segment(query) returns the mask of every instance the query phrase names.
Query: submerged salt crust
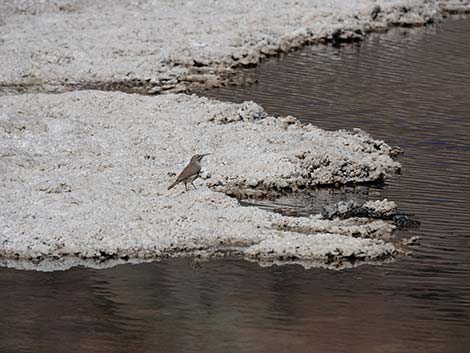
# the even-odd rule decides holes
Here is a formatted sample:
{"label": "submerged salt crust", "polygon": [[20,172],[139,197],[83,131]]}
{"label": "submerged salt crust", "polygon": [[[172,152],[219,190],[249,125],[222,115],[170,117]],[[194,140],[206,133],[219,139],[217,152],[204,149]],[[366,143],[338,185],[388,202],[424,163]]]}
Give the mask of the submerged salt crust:
{"label": "submerged salt crust", "polygon": [[[261,107],[251,102],[232,104],[186,95],[145,96],[95,91],[83,91],[56,95],[36,94],[0,97],[0,192],[3,198],[0,213],[0,256],[12,259],[55,259],[77,257],[82,259],[127,258],[145,259],[178,254],[204,254],[209,256],[222,251],[256,259],[306,260],[328,262],[345,259],[372,260],[393,256],[397,251],[389,241],[394,226],[381,220],[354,219],[326,220],[319,215],[308,217],[288,217],[252,207],[244,207],[223,192],[235,187],[247,190],[264,190],[301,189],[324,184],[374,181],[397,170],[400,166],[390,156],[392,149],[382,141],[375,140],[361,130],[328,132],[311,125],[301,125],[294,117],[276,118],[267,116]],[[198,189],[184,192],[184,185],[179,185],[168,192],[167,188],[194,153],[212,153],[204,160],[201,178],[196,181]],[[368,205],[380,211],[384,204],[379,202]],[[385,203],[387,209],[396,207],[393,203]]]}
{"label": "submerged salt crust", "polygon": [[211,87],[233,81],[236,67],[256,64],[264,57],[291,50],[306,44],[320,41],[359,40],[366,32],[383,30],[392,25],[421,25],[438,20],[444,11],[458,12],[470,9],[469,0],[432,1],[426,0],[299,0],[280,1],[222,0],[174,1],[154,0],[140,1],[118,0],[94,1],[88,0],[36,1],[14,0],[0,2],[0,93],[60,91],[79,89],[96,89],[154,93],[166,91],[178,92],[199,87]]}

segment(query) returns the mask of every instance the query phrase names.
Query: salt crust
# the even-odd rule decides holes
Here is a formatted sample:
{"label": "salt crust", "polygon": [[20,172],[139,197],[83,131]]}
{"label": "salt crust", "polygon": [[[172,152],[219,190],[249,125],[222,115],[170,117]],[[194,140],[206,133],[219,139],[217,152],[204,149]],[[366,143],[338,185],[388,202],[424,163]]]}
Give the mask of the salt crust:
{"label": "salt crust", "polygon": [[[83,259],[146,259],[185,254],[209,255],[222,251],[233,251],[244,257],[277,260],[285,258],[325,263],[340,259],[377,260],[392,256],[398,252],[388,240],[395,226],[380,220],[357,219],[325,220],[320,216],[288,217],[253,207],[243,207],[222,191],[236,187],[249,190],[297,190],[325,184],[374,181],[394,172],[400,165],[388,156],[392,149],[382,141],[375,140],[363,131],[326,131],[310,125],[302,125],[294,117],[278,118],[268,117],[261,107],[251,102],[233,104],[187,95],[167,95],[152,97],[112,92],[82,91],[55,95],[37,94],[0,97],[0,192],[3,198],[0,213],[0,256],[12,259],[57,259],[71,257]],[[167,192],[167,187],[192,155],[199,152],[212,154],[204,160],[202,178],[197,180],[198,189],[185,192],[182,184]],[[371,203],[370,207],[386,208],[394,206],[386,201]]]}
{"label": "salt crust", "polygon": [[128,0],[50,0],[44,1],[13,0],[0,2],[0,94],[22,92],[56,92],[83,89],[115,90],[140,93],[179,92],[202,87],[212,87],[238,80],[235,68],[258,64],[262,58],[295,49],[307,44],[325,41],[359,40],[370,31],[383,31],[392,26],[418,26],[439,20],[445,12],[457,13],[470,10],[469,0],[430,1],[426,0],[297,0],[280,1],[224,0],[175,1],[153,0],[132,1]]}

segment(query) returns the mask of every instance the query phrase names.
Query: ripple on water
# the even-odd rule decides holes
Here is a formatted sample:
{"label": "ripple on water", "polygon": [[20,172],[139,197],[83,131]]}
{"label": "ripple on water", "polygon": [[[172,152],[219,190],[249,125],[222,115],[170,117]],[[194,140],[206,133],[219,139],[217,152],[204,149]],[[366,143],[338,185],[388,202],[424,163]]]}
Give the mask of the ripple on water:
{"label": "ripple on water", "polygon": [[[396,29],[384,35],[372,35],[363,43],[336,48],[325,46],[308,48],[281,58],[269,60],[257,69],[245,72],[247,76],[255,76],[259,83],[253,86],[222,88],[208,92],[213,97],[237,102],[251,99],[262,105],[269,113],[281,115],[293,114],[303,121],[328,129],[360,127],[390,144],[401,146],[406,153],[400,158],[403,165],[403,175],[389,180],[382,190],[363,194],[371,198],[388,198],[397,202],[400,208],[415,215],[422,222],[421,229],[412,232],[421,236],[420,246],[413,249],[414,255],[391,264],[384,265],[381,269],[369,268],[358,270],[373,283],[378,271],[386,277],[382,284],[370,283],[376,295],[397,298],[397,303],[420,315],[423,321],[401,320],[392,315],[400,324],[421,325],[423,333],[430,334],[429,328],[433,326],[438,329],[440,320],[459,326],[470,326],[470,220],[468,213],[470,206],[470,79],[470,19],[449,20],[438,27],[408,30]],[[441,350],[451,352],[459,350],[452,344]]]}

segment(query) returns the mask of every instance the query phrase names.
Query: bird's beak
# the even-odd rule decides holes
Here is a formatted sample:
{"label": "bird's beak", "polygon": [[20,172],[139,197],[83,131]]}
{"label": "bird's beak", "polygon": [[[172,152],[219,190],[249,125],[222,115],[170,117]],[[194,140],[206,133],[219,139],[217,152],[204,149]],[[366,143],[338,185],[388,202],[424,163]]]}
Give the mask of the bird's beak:
{"label": "bird's beak", "polygon": [[203,154],[203,157],[210,155],[210,153],[206,153],[208,154]]}

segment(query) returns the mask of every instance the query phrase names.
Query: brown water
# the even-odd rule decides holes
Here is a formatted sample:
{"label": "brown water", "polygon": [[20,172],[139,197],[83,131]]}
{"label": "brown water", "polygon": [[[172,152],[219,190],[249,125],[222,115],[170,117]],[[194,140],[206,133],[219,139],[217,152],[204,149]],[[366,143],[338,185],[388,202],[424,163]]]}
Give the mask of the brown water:
{"label": "brown water", "polygon": [[[338,272],[319,269],[305,270],[299,266],[263,268],[253,263],[228,259],[203,263],[197,268],[189,259],[169,260],[159,263],[119,266],[104,270],[76,268],[65,272],[41,273],[0,268],[0,352],[345,352],[401,352],[462,353],[470,351],[470,19],[451,20],[432,28],[408,30],[397,29],[386,34],[374,35],[360,45],[347,45],[340,48],[317,46],[267,61],[256,69],[246,72],[247,77],[257,77],[259,84],[246,87],[233,87],[206,92],[211,96],[236,102],[251,99],[263,105],[269,113],[284,115],[290,114],[327,129],[360,127],[377,137],[404,149],[402,176],[389,180],[382,189],[355,190],[354,197],[388,198],[397,202],[401,209],[415,214],[423,225],[416,232],[423,238],[412,256],[399,258],[396,262],[382,266],[366,266]],[[265,207],[289,207],[308,210],[338,198],[338,194],[324,191],[316,196],[278,200]]]}

